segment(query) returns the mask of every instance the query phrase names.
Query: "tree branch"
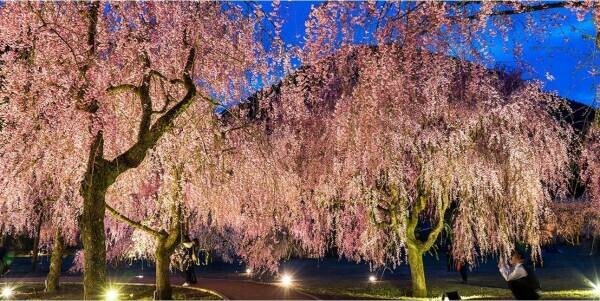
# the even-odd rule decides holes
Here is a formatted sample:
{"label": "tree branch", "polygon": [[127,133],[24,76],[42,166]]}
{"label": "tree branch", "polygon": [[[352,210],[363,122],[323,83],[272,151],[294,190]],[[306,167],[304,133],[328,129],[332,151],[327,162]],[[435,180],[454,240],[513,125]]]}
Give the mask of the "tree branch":
{"label": "tree branch", "polygon": [[107,88],[106,91],[110,93],[119,93],[127,91],[132,91],[137,94],[139,94],[139,87],[131,84],[119,84],[121,85],[113,86],[112,85]]}
{"label": "tree branch", "polygon": [[[582,3],[576,2],[571,3],[566,1],[561,1],[557,2],[553,2],[536,5],[525,5],[521,3],[517,2],[511,2],[511,4],[518,5],[518,8],[514,9],[504,10],[493,12],[487,16],[502,16],[519,14],[558,8],[564,8],[568,6],[572,6],[576,7],[582,5]],[[480,16],[478,14],[468,16],[469,19],[476,19]],[[471,4],[478,3],[482,3],[479,1],[475,2],[471,2]]]}
{"label": "tree branch", "polygon": [[423,252],[429,250],[433,245],[437,239],[438,235],[440,234],[443,229],[444,223],[444,216],[449,204],[448,197],[446,196],[442,196],[439,198],[443,199],[438,203],[438,219],[436,225],[433,229],[429,234],[427,239],[420,247]]}
{"label": "tree branch", "polygon": [[142,115],[140,120],[138,132],[138,141],[143,140],[145,135],[147,134],[150,129],[151,120],[152,116],[152,100],[150,94],[150,80],[152,75],[150,74],[144,76],[142,84],[139,89],[140,103],[142,111]]}
{"label": "tree branch", "polygon": [[175,175],[173,191],[173,202],[170,209],[171,220],[168,237],[165,242],[165,246],[168,252],[173,252],[181,240],[181,236],[183,228],[182,221],[182,217],[183,219],[181,204],[177,201],[181,199],[181,189],[182,169],[181,165],[176,167],[175,168]]}
{"label": "tree branch", "polygon": [[100,8],[100,4],[99,1],[93,1],[89,6],[88,11],[89,17],[88,15],[89,20],[87,36],[87,45],[89,48],[87,55],[87,61],[78,69],[80,70],[79,75],[81,79],[86,79],[84,84],[80,88],[76,95],[78,100],[76,107],[79,109],[92,114],[96,112],[99,108],[99,106],[95,98],[86,103],[85,96],[86,90],[89,85],[89,81],[87,81],[87,72],[90,67],[90,62],[95,58],[93,57],[96,53],[96,41],[98,18],[98,12]]}
{"label": "tree branch", "polygon": [[41,12],[35,9],[31,3],[32,2],[28,2],[28,6],[30,10],[34,12],[34,13],[42,23],[42,26],[39,28],[43,27],[47,28],[50,32],[54,33],[66,46],[69,50],[71,54],[73,57],[75,63],[78,64],[77,56],[73,48],[63,37],[56,29],[48,24],[43,17]]}
{"label": "tree branch", "polygon": [[82,196],[86,199],[91,199],[93,191],[89,188],[94,186],[96,178],[98,174],[102,174],[102,170],[106,165],[107,161],[103,157],[103,150],[104,144],[103,135],[102,131],[99,131],[94,138],[90,147],[90,152],[88,156],[87,169],[84,178],[82,182]]}
{"label": "tree branch", "polygon": [[135,228],[143,231],[149,234],[159,238],[164,237],[164,233],[160,232],[138,222],[134,221],[126,216],[122,214],[113,208],[108,204],[106,204],[105,207],[108,212],[115,218]]}
{"label": "tree branch", "polygon": [[[160,117],[157,120],[149,129],[140,134],[137,142],[126,151],[111,161],[111,168],[116,176],[129,169],[139,166],[145,157],[148,150],[154,146],[162,135],[172,126],[175,119],[180,115],[191,105],[195,98],[196,94],[196,88],[190,74],[193,65],[195,54],[195,49],[191,48],[187,59],[183,74],[183,79],[187,93],[181,100]],[[148,112],[152,112],[150,107]]]}
{"label": "tree branch", "polygon": [[426,198],[424,195],[420,195],[413,207],[410,211],[406,225],[407,229],[406,234],[409,241],[414,244],[419,246],[423,243],[415,236],[415,230],[418,224],[420,212],[424,209],[426,202]]}

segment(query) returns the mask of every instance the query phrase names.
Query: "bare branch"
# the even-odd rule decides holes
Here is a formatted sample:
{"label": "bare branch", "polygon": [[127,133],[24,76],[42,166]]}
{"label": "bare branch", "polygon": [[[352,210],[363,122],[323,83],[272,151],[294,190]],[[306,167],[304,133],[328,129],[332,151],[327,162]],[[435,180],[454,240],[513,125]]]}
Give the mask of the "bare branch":
{"label": "bare branch", "polygon": [[[568,6],[572,6],[575,7],[583,5],[584,3],[563,1],[553,2],[545,3],[537,5],[528,5],[518,2],[511,2],[512,5],[517,5],[517,8],[513,9],[505,10],[501,10],[490,13],[488,16],[500,16],[513,15],[545,10],[559,8],[564,8]],[[468,16],[469,19],[476,19],[480,16],[478,14]],[[475,2],[470,2],[471,4],[482,3],[479,1]]]}

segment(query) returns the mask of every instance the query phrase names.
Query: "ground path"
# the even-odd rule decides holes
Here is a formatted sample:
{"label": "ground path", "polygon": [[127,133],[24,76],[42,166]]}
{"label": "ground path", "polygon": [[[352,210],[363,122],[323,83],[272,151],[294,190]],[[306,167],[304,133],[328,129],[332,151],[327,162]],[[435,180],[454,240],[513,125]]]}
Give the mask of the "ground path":
{"label": "ground path", "polygon": [[[228,279],[204,278],[198,278],[198,283],[193,287],[209,290],[221,296],[226,299],[235,300],[299,300],[316,299],[315,297],[308,294],[303,293],[292,288],[287,288],[272,284],[252,281]],[[140,279],[129,277],[119,277],[117,278],[110,278],[110,281],[119,283],[144,284],[152,284],[155,280],[151,277],[147,277]],[[44,283],[45,277],[13,277],[11,278],[0,278],[0,283],[22,283],[33,282]],[[61,282],[82,282],[82,277],[61,277]]]}

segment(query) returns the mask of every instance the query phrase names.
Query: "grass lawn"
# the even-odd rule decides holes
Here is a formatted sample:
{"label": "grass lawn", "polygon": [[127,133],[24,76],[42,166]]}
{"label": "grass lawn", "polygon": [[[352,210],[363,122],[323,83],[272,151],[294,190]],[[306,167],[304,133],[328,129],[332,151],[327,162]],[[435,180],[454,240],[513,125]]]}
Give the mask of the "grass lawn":
{"label": "grass lawn", "polygon": [[[415,299],[410,296],[410,273],[407,266],[401,266],[394,270],[385,269],[385,274],[380,270],[374,272],[369,270],[366,265],[361,269],[353,268],[351,264],[338,264],[332,260],[321,262],[318,268],[319,274],[307,272],[298,276],[297,287],[305,292],[323,299]],[[584,250],[580,248],[561,246],[561,252],[545,253],[543,265],[536,266],[536,274],[540,281],[542,289],[542,299],[580,300],[585,299],[593,299],[600,300],[600,293],[594,293],[593,283],[600,283],[600,259],[596,256],[588,256],[589,249]],[[479,300],[486,299],[513,299],[512,294],[498,271],[496,258],[490,258],[480,261],[469,273],[468,284],[460,283],[460,275],[455,271],[448,271],[445,260],[440,260],[433,256],[425,256],[427,286],[430,299],[440,299],[444,292],[457,291],[463,299]],[[368,275],[376,275],[381,280],[374,283],[368,282]],[[296,270],[305,271],[315,268],[299,266]]]}
{"label": "grass lawn", "polygon": [[[79,300],[83,299],[83,287],[81,284],[69,283],[61,284],[61,288],[60,292],[53,294],[44,293],[44,285],[41,283],[22,283],[20,284],[11,284],[14,289],[14,295],[8,299],[25,300]],[[112,287],[119,290],[118,300],[153,300],[154,285],[124,285],[114,284]],[[215,295],[198,289],[178,287],[173,287],[173,298],[177,300],[220,300],[221,298]],[[0,283],[0,289],[5,287],[5,283]]]}
{"label": "grass lawn", "polygon": [[[342,282],[337,285],[323,286],[303,286],[299,289],[323,299],[409,299],[413,300],[416,298],[410,297],[410,288],[401,286],[396,283],[382,281],[371,284],[359,284],[345,285]],[[439,299],[444,292],[457,291],[460,295],[462,299],[469,300],[498,299],[513,299],[511,292],[506,288],[481,286],[457,283],[448,284],[446,281],[429,281],[428,286],[430,299]],[[563,300],[568,299],[598,299],[598,296],[590,289],[573,289],[569,290],[564,290],[544,291],[541,299],[559,299]]]}

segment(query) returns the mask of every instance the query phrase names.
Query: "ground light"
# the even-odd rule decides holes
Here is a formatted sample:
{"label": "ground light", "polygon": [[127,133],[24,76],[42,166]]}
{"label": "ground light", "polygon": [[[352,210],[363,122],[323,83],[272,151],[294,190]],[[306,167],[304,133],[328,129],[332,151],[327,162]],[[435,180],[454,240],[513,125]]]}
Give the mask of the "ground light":
{"label": "ground light", "polygon": [[600,284],[598,283],[593,283],[591,284],[594,294],[595,294],[599,296],[600,296]]}
{"label": "ground light", "polygon": [[369,281],[369,282],[373,283],[377,281],[377,279],[374,275],[370,275],[368,279]]}
{"label": "ground light", "polygon": [[293,279],[290,274],[284,274],[281,278],[281,284],[286,287],[288,287],[292,285]]}
{"label": "ground light", "polygon": [[584,277],[584,280],[586,284],[590,287],[593,294],[597,296],[600,296],[600,283],[597,278],[595,279],[597,280],[593,281],[589,279]]}
{"label": "ground light", "polygon": [[115,301],[119,299],[119,291],[115,288],[108,288],[105,292],[104,296],[106,301]]}
{"label": "ground light", "polygon": [[246,271],[246,274],[252,274],[252,269],[250,268],[248,268],[244,271]]}
{"label": "ground light", "polygon": [[7,299],[11,298],[14,294],[14,290],[12,287],[6,286],[4,287],[3,287],[1,292],[0,295],[2,298]]}

